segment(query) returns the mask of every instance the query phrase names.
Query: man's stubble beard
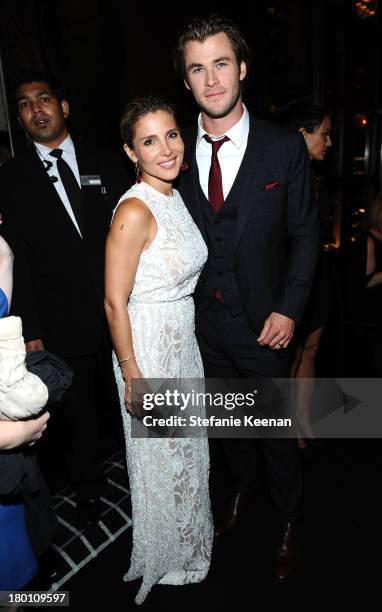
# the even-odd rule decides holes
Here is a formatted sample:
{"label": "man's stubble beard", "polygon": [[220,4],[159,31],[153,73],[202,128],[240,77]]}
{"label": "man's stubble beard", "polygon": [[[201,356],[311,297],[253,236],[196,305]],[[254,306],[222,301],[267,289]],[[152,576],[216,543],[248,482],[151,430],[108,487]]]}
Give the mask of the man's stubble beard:
{"label": "man's stubble beard", "polygon": [[30,136],[34,141],[40,144],[48,146],[50,142],[54,142],[60,139],[62,142],[66,138],[68,134],[66,126],[64,128],[52,129],[49,133],[45,134],[37,134],[38,138]]}
{"label": "man's stubble beard", "polygon": [[233,98],[229,102],[225,108],[220,111],[215,113],[200,103],[199,104],[200,110],[211,119],[218,119],[226,117],[232,110],[236,105],[241,96],[241,89],[239,85],[235,94]]}

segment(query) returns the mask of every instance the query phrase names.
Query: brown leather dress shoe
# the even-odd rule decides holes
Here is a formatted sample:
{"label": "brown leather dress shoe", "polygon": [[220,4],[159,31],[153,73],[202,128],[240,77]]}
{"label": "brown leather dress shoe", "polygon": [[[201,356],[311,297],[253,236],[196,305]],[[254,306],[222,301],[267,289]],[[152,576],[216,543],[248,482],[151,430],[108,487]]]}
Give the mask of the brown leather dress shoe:
{"label": "brown leather dress shoe", "polygon": [[296,569],[301,554],[300,545],[299,530],[296,524],[289,522],[282,529],[281,537],[279,546],[277,550],[275,564],[275,577],[281,584],[287,581]]}
{"label": "brown leather dress shoe", "polygon": [[215,537],[218,537],[225,533],[234,527],[243,508],[248,498],[248,491],[244,489],[245,490],[239,490],[234,493],[221,514],[216,517],[215,524],[215,529],[214,533]]}

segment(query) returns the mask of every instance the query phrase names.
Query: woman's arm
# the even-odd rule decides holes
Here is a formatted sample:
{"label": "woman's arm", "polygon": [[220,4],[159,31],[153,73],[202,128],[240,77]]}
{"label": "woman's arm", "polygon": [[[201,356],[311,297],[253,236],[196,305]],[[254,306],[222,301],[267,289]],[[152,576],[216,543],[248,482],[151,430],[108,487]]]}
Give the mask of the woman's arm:
{"label": "woman's arm", "polygon": [[372,236],[368,236],[367,239],[367,251],[366,272],[366,276],[368,276],[372,275],[375,271],[375,249],[374,240],[370,237]]}
{"label": "woman's arm", "polygon": [[127,308],[127,303],[134,284],[137,269],[140,257],[144,249],[151,241],[156,230],[155,221],[150,211],[139,199],[131,198],[121,203],[116,211],[106,244],[105,281],[105,310],[115,351],[119,361],[125,360],[121,365],[122,374],[126,384],[125,400],[129,406],[131,401],[131,378],[141,378],[141,373],[134,357],[134,350],[130,320]]}
{"label": "woman's arm", "polygon": [[21,446],[29,443],[34,442],[40,438],[47,427],[47,422],[50,417],[50,413],[46,412],[43,415],[36,419],[32,419],[25,421],[0,421],[0,450],[7,450]]}
{"label": "woman's arm", "polygon": [[367,257],[366,274],[368,278],[366,286],[369,289],[371,289],[382,283],[382,271],[375,271],[376,264],[375,259],[375,247],[374,240],[369,236],[367,240]]}
{"label": "woman's arm", "polygon": [[13,259],[13,254],[9,246],[5,240],[0,236],[0,288],[4,293],[7,299],[8,305],[8,312],[9,310],[11,301],[12,293],[12,281]]}
{"label": "woman's arm", "polygon": [[369,289],[371,289],[382,283],[382,271],[378,271],[380,272],[374,272],[374,273],[371,277],[366,286]]}

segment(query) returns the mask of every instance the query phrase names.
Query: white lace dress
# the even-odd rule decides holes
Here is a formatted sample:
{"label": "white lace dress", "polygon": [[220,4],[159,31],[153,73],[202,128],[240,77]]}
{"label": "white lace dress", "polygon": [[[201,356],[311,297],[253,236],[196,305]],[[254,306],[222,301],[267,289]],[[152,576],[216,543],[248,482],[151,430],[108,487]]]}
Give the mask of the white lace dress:
{"label": "white lace dress", "polygon": [[[180,585],[199,582],[204,579],[209,569],[213,536],[213,529],[209,495],[209,456],[207,439],[140,439],[131,437],[131,418],[124,405],[124,383],[114,355],[115,371],[120,397],[126,442],[127,460],[132,501],[133,545],[130,568],[124,580],[143,579],[135,601],[139,604],[143,602],[154,584]],[[132,327],[134,350],[138,367],[145,378],[203,378],[203,367],[194,331],[194,307],[192,295],[201,270],[207,258],[207,248],[199,231],[188,212],[178,192],[174,190],[171,197],[163,195],[147,184],[143,182],[134,186],[120,198],[137,197],[145,203],[155,218],[158,230],[155,239],[147,250],[142,253],[128,307]]]}

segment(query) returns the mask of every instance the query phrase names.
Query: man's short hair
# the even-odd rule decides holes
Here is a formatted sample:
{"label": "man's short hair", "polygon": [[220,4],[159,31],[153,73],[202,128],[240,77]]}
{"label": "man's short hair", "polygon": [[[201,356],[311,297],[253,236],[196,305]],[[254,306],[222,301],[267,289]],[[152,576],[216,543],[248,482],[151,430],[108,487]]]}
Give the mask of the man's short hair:
{"label": "man's short hair", "polygon": [[243,35],[238,26],[232,21],[217,14],[213,14],[206,18],[195,18],[188,24],[183,32],[179,37],[173,53],[173,59],[175,68],[177,72],[182,78],[187,80],[186,68],[184,58],[184,50],[187,43],[191,41],[203,42],[208,38],[217,34],[222,33],[226,34],[231,44],[239,66],[245,61],[248,73],[251,57],[251,53]]}
{"label": "man's short hair", "polygon": [[46,83],[59,102],[66,98],[63,86],[59,84],[55,78],[41,71],[37,71],[26,69],[15,74],[11,80],[12,89],[14,102],[17,104],[17,92],[22,85],[38,81]]}

